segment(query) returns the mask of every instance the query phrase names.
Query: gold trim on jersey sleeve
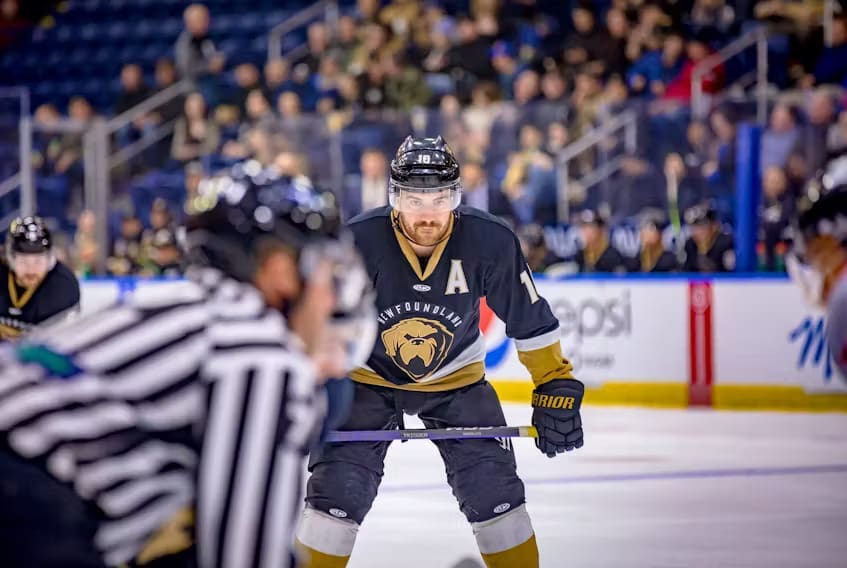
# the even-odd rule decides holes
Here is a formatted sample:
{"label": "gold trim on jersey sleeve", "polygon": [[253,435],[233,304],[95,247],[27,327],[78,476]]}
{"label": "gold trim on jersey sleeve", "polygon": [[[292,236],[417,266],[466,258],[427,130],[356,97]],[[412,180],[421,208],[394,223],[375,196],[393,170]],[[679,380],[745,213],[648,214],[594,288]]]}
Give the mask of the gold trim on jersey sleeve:
{"label": "gold trim on jersey sleeve", "polygon": [[408,240],[398,227],[399,219],[396,218],[397,212],[392,212],[391,221],[395,236],[403,254],[410,266],[418,277],[420,281],[426,280],[435,270],[452,233],[454,218],[451,214],[446,236],[438,243],[428,261],[425,269],[422,269],[419,259]]}
{"label": "gold trim on jersey sleeve", "polygon": [[565,378],[570,379],[574,378],[572,372],[574,366],[563,356],[559,340],[549,345],[538,349],[522,351],[518,349],[518,357],[520,361],[529,371],[535,385],[539,385],[555,379]]}
{"label": "gold trim on jersey sleeve", "polygon": [[484,362],[478,361],[467,365],[439,379],[425,383],[413,383],[396,384],[387,380],[370,370],[362,368],[357,369],[350,374],[351,379],[360,383],[397,389],[402,390],[422,392],[438,392],[458,389],[472,384],[482,379],[485,373]]}

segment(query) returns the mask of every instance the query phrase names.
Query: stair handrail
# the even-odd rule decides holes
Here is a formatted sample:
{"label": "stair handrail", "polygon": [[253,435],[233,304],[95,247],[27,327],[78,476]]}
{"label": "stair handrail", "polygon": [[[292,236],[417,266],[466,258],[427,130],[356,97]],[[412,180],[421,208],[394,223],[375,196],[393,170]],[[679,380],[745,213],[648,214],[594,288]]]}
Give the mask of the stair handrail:
{"label": "stair handrail", "polygon": [[768,30],[763,26],[752,30],[734,40],[717,52],[706,57],[695,66],[691,76],[692,110],[695,117],[702,119],[709,113],[709,106],[703,87],[703,78],[718,66],[752,46],[755,45],[757,49],[756,78],[757,121],[760,125],[767,121],[768,83],[767,79],[768,71],[767,44]]}
{"label": "stair handrail", "polygon": [[268,42],[268,61],[282,57],[282,38],[296,29],[306,24],[320,15],[323,14],[326,21],[334,28],[338,18],[338,7],[337,0],[319,0],[313,4],[302,9],[272,28],[269,33]]}
{"label": "stair handrail", "polygon": [[137,118],[153,111],[174,99],[188,93],[194,89],[194,83],[188,79],[183,79],[151,96],[129,109],[107,121],[107,129],[110,134],[114,133],[132,122]]}
{"label": "stair handrail", "polygon": [[[624,130],[624,148],[629,155],[636,152],[637,141],[638,113],[633,109],[627,109],[604,121],[561,150],[556,157],[558,169],[557,216],[560,222],[567,223],[570,216],[568,193],[570,181],[569,165],[571,161],[585,152],[604,142],[621,130]],[[595,169],[584,176],[579,182],[584,184],[587,179],[592,186],[598,183],[615,173],[620,166],[620,160],[612,160],[611,162],[599,165]]]}

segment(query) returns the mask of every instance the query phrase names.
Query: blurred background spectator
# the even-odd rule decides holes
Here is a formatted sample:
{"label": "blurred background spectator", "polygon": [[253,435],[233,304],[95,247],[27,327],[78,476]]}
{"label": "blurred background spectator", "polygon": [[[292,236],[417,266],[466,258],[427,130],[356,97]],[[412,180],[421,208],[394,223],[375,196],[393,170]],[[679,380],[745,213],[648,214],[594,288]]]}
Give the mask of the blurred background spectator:
{"label": "blurred background spectator", "polygon": [[197,87],[203,90],[206,100],[216,101],[217,89],[213,78],[223,70],[226,59],[223,53],[217,50],[214,42],[209,35],[210,15],[206,6],[201,4],[192,4],[185,9],[184,16],[185,30],[180,34],[174,49],[177,70],[181,76],[194,82]]}
{"label": "blurred background spectator", "polygon": [[724,231],[715,208],[707,202],[689,209],[686,213],[685,220],[691,235],[685,244],[683,268],[687,272],[730,272],[734,270],[736,260],[733,240],[731,236]]}
{"label": "blurred background spectator", "polygon": [[669,224],[663,211],[656,209],[645,209],[641,215],[639,226],[640,248],[637,256],[632,259],[629,269],[632,272],[653,273],[672,272],[677,271],[679,267],[678,260],[674,252],[665,248],[662,238],[663,233]]}
{"label": "blurred background spectator", "polygon": [[[162,272],[154,268],[153,221],[169,210],[169,234],[174,235],[184,200],[194,194],[201,177],[238,161],[251,159],[334,190],[346,217],[386,202],[387,163],[407,134],[444,135],[463,163],[464,203],[490,211],[519,226],[541,226],[547,251],[559,258],[580,259],[584,270],[605,270],[604,251],[616,251],[625,262],[609,262],[609,271],[672,269],[674,259],[687,269],[732,269],[710,252],[709,239],[725,234],[730,251],[735,200],[737,133],[741,123],[755,120],[755,100],[739,85],[756,70],[755,46],[705,69],[702,62],[751,29],[768,28],[768,122],[762,135],[759,252],[761,269],[783,270],[779,255],[792,239],[787,220],[798,192],[831,152],[847,149],[847,118],[841,86],[847,74],[847,18],[837,8],[828,45],[823,40],[823,2],[700,0],[683,2],[575,0],[566,4],[553,0],[391,0],[340,0],[338,19],[318,17],[281,38],[279,53],[268,52],[270,30],[310,2],[258,2],[248,10],[217,0],[205,4],[159,0],[129,0],[111,12],[96,3],[0,0],[0,77],[4,83],[29,85],[34,106],[33,166],[41,199],[62,229],[78,236],[74,251],[83,274],[94,270],[91,219],[78,214],[87,207],[83,133],[60,128],[66,119],[88,128],[95,120],[128,112],[169,88],[175,93],[113,133],[110,151],[121,158],[110,171],[115,206],[108,220],[110,269],[113,273]],[[635,147],[618,133],[576,155],[567,166],[568,194],[562,194],[562,151],[626,111],[636,113],[638,132]],[[16,172],[16,145],[0,146],[0,178]],[[699,68],[708,110],[694,113],[692,79]],[[689,239],[688,255],[655,247]],[[0,200],[2,213],[13,211],[17,201],[7,195]],[[705,201],[715,217],[707,223],[700,219]],[[171,89],[185,79],[191,87],[181,95]],[[170,271],[168,244],[160,255]]]}
{"label": "blurred background spectator", "polygon": [[626,271],[626,259],[611,243],[607,222],[599,212],[587,209],[579,216],[578,224],[583,247],[577,254],[575,260],[580,272],[584,273],[599,272],[620,273]]}

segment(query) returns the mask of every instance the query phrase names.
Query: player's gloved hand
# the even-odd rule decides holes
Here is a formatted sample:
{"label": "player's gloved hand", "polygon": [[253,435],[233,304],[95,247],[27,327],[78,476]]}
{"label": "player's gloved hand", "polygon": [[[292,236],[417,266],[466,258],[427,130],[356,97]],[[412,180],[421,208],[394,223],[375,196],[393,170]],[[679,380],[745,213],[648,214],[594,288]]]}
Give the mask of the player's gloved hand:
{"label": "player's gloved hand", "polygon": [[355,393],[355,388],[351,379],[346,378],[327,380],[323,387],[325,389],[327,400],[327,409],[325,418],[323,422],[320,434],[320,441],[322,442],[330,431],[335,430],[342,426],[346,422],[349,417]]}
{"label": "player's gloved hand", "polygon": [[558,453],[579,448],[583,445],[583,435],[580,408],[584,393],[584,383],[574,379],[556,379],[535,387],[532,397],[533,414],[532,423],[537,430],[536,446],[549,457],[553,457]]}
{"label": "player's gloved hand", "polygon": [[317,386],[315,393],[320,416],[316,420],[308,436],[304,450],[306,453],[319,449],[324,442],[329,432],[337,429],[345,423],[350,413],[355,391],[352,381],[348,377],[339,379],[329,379],[323,384]]}

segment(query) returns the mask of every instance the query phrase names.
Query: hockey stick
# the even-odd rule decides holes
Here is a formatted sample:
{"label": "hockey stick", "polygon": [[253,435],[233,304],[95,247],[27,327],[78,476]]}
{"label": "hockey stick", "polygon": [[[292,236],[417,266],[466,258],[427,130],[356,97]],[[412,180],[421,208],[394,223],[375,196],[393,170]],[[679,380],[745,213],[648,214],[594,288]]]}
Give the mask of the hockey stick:
{"label": "hockey stick", "polygon": [[478,438],[525,437],[537,438],[537,429],[533,426],[505,426],[501,427],[473,427],[437,429],[373,430],[335,431],[330,431],[324,442],[364,442],[420,439],[439,440]]}

